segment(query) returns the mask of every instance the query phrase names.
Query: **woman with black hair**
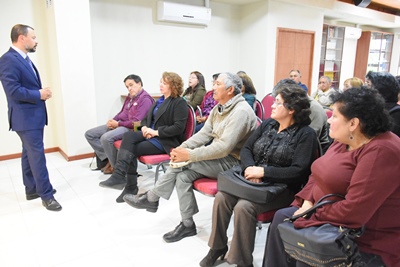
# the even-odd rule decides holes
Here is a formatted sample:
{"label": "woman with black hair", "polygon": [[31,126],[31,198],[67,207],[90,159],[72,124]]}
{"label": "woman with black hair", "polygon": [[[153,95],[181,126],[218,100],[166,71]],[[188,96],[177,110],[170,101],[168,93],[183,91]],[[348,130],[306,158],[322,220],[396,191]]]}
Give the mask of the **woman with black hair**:
{"label": "woman with black hair", "polygon": [[321,225],[327,223],[348,228],[358,228],[365,227],[364,233],[359,237],[355,239],[361,253],[362,259],[366,265],[358,266],[399,266],[400,256],[398,249],[400,245],[400,181],[399,177],[400,169],[400,139],[390,131],[390,123],[383,99],[375,89],[351,88],[342,93],[336,93],[333,97],[333,115],[328,121],[330,125],[330,136],[335,140],[326,153],[312,164],[312,173],[306,186],[296,195],[291,207],[277,211],[268,230],[263,267],[271,267],[308,266],[289,257],[286,253],[277,228],[278,224],[290,216],[300,214],[314,205],[322,196],[333,193],[343,195],[345,199],[318,209],[309,219],[299,218],[294,223],[295,228],[302,228]]}
{"label": "woman with black hair", "polygon": [[400,106],[397,104],[398,100],[398,95],[400,91],[400,86],[396,79],[392,74],[383,72],[373,72],[369,71],[366,77],[371,83],[371,88],[376,89],[383,97],[385,101],[385,108],[389,113],[391,117],[392,121],[391,131],[395,133],[396,135],[400,137]]}
{"label": "woman with black hair", "polygon": [[265,182],[287,183],[287,189],[280,194],[272,202],[265,204],[260,204],[219,191],[215,197],[212,215],[212,230],[209,242],[210,250],[207,256],[199,264],[203,267],[213,266],[218,257],[224,257],[228,249],[227,227],[234,212],[234,232],[227,260],[230,264],[237,264],[237,266],[252,266],[255,235],[256,233],[257,214],[271,210],[288,206],[293,201],[294,196],[307,181],[310,171],[311,164],[316,158],[318,143],[315,132],[310,126],[310,104],[306,91],[293,84],[286,84],[278,92],[272,108],[271,118],[264,121],[248,139],[240,152],[241,166],[247,180],[258,183]]}

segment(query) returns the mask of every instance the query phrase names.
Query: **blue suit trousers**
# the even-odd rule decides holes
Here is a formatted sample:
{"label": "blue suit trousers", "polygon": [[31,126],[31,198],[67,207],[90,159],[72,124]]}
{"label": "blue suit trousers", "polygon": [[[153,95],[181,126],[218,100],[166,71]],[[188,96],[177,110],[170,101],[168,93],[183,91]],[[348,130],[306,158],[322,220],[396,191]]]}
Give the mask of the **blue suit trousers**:
{"label": "blue suit trousers", "polygon": [[32,194],[36,193],[44,200],[48,200],[53,198],[53,188],[50,182],[49,177],[48,171],[46,165],[46,160],[44,152],[43,136],[44,130],[42,127],[42,129],[21,131],[16,131],[22,142],[22,155],[21,160],[22,168],[23,182],[25,186],[25,190],[26,194]]}

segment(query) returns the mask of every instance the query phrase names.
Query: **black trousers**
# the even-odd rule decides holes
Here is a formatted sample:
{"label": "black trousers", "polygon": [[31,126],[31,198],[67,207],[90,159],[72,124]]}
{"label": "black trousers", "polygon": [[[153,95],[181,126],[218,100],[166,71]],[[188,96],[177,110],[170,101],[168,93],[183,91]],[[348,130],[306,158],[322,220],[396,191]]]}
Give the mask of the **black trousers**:
{"label": "black trousers", "polygon": [[[131,131],[124,133],[120,149],[121,150],[126,150],[133,153],[133,159],[130,166],[128,166],[128,170],[123,170],[129,174],[137,174],[137,164],[138,166],[137,158],[144,155],[148,155],[165,154],[166,152],[157,148],[155,145],[148,141],[148,139],[144,138],[141,131],[136,132]],[[135,184],[137,181],[127,181],[127,184]],[[136,179],[138,177],[129,176],[130,177]],[[117,156],[117,161],[119,159]]]}

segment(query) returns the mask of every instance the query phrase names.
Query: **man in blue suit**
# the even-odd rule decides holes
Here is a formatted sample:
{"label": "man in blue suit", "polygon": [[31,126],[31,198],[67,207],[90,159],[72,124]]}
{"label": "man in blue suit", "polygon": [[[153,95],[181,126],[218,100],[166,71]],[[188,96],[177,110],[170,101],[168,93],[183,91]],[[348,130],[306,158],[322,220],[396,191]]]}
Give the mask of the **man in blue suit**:
{"label": "man in blue suit", "polygon": [[33,28],[26,25],[17,24],[12,28],[11,33],[12,47],[0,59],[0,78],[7,98],[8,106],[8,116],[10,128],[18,134],[22,142],[22,168],[23,182],[25,186],[26,199],[31,200],[41,197],[43,206],[52,211],[59,211],[63,208],[55,199],[53,195],[55,192],[50,182],[45,158],[43,140],[44,126],[47,125],[47,114],[45,101],[52,97],[52,93],[50,88],[42,88],[39,72],[30,60],[27,53],[36,51],[37,43],[36,36]]}

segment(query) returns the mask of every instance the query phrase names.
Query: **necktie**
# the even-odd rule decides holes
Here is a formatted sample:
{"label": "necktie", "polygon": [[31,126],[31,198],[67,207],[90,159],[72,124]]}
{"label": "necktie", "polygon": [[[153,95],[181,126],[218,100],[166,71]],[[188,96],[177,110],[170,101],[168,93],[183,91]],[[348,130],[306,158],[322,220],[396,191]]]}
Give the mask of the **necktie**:
{"label": "necktie", "polygon": [[37,75],[32,63],[32,62],[28,56],[26,56],[25,60],[27,61],[35,75],[37,78]]}

